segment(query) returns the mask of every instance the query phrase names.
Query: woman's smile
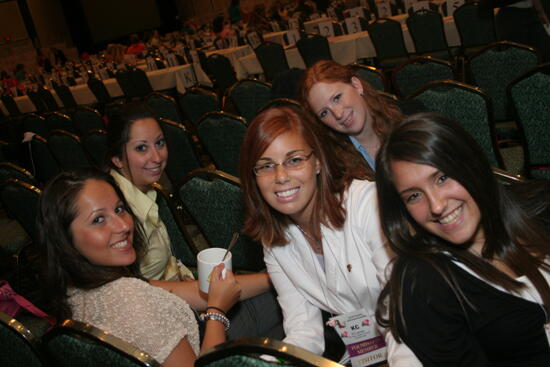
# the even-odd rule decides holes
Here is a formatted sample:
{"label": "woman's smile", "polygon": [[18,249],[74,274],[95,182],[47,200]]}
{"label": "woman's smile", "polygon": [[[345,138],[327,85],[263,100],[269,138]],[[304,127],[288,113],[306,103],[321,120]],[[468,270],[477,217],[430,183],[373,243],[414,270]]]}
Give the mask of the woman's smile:
{"label": "woman's smile", "polygon": [[484,234],[480,224],[481,220],[481,214],[479,208],[467,190],[457,181],[432,166],[405,161],[393,161],[391,167],[395,186],[412,218],[427,231],[457,245],[474,243],[478,246],[484,243]]}
{"label": "woman's smile", "polygon": [[[312,150],[300,134],[290,131],[277,136],[262,154],[258,161],[258,165],[272,164],[276,163],[274,169],[267,174],[255,177],[258,187],[265,201],[275,210],[290,217],[298,223],[310,217],[317,189],[317,173],[320,164],[313,154]],[[303,165],[298,168],[286,167],[283,162],[291,161],[296,157],[301,157],[309,155],[313,158],[303,161]]]}
{"label": "woman's smile", "polygon": [[299,187],[295,188],[292,188],[287,190],[275,192],[275,195],[282,201],[290,201],[295,198],[296,195],[299,191]]}

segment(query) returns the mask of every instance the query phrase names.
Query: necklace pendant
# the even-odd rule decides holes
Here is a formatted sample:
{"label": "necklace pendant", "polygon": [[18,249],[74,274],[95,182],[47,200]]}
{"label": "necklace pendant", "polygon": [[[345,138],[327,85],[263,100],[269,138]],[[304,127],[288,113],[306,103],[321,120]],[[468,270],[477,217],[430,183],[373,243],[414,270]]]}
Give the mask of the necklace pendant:
{"label": "necklace pendant", "polygon": [[297,228],[298,228],[306,238],[312,247],[314,247],[314,251],[321,251],[322,254],[322,243],[318,241],[311,235],[303,229],[302,228],[299,224],[296,223]]}

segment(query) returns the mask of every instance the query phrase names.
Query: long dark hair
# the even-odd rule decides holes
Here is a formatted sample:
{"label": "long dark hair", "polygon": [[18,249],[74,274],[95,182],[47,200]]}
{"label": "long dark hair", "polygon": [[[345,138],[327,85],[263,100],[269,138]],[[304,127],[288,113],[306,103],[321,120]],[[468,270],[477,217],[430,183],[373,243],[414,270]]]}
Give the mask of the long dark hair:
{"label": "long dark hair", "polygon": [[[313,117],[310,113],[299,107],[289,105],[267,109],[254,118],[247,130],[243,142],[240,155],[240,175],[243,191],[245,207],[245,219],[243,232],[252,238],[268,246],[275,245],[283,245],[287,243],[284,231],[290,220],[287,216],[280,213],[270,207],[265,201],[257,185],[253,169],[261,155],[278,136],[291,131],[296,133],[302,137],[312,149],[320,163],[321,169],[317,179],[317,190],[312,222],[322,224],[338,229],[345,223],[346,213],[342,205],[342,195],[354,178],[367,178],[367,171],[361,167],[350,167],[344,157],[334,157],[329,149],[332,145],[317,123],[313,121]],[[320,233],[314,233],[315,237],[320,237]]]}
{"label": "long dark hair", "polygon": [[104,167],[106,170],[113,169],[120,171],[118,167],[111,160],[116,157],[123,161],[128,165],[126,146],[130,138],[130,134],[131,128],[136,121],[149,118],[156,120],[154,113],[145,105],[141,103],[130,103],[115,111],[110,118],[107,130],[107,150],[104,161]]}
{"label": "long dark hair", "polygon": [[[454,292],[463,308],[467,305],[476,308],[464,295],[453,273],[450,257],[466,265],[481,277],[508,290],[516,291],[522,288],[522,284],[492,265],[490,260],[500,260],[517,274],[526,275],[535,286],[548,310],[550,303],[550,288],[539,270],[540,266],[550,271],[543,258],[549,254],[549,238],[545,231],[540,231],[536,223],[505,188],[497,183],[484,152],[470,135],[458,124],[444,116],[424,112],[407,118],[389,134],[378,155],[376,177],[382,227],[391,248],[396,254],[388,282],[382,292],[378,301],[377,318],[381,325],[389,327],[399,342],[406,332],[401,299],[403,283],[402,277],[410,276],[410,259],[419,259],[428,263],[438,271]],[[486,240],[479,257],[469,251],[467,246],[456,246],[422,228],[409,214],[393,182],[391,163],[399,160],[432,166],[458,182],[467,190],[479,208],[481,215],[481,224]]]}
{"label": "long dark hair", "polygon": [[[45,188],[40,198],[38,206],[37,223],[40,241],[45,254],[43,266],[44,294],[52,314],[60,320],[71,317],[72,313],[67,302],[67,293],[68,287],[73,287],[85,289],[94,289],[121,277],[137,277],[143,280],[139,268],[139,257],[143,250],[143,239],[138,222],[127,204],[122,193],[111,176],[106,173],[94,169],[89,170],[70,172],[62,172],[52,179]],[[87,181],[92,179],[103,181],[111,185],[134,221],[134,233],[133,246],[137,254],[136,261],[131,265],[124,267],[111,267],[95,265],[78,252],[73,243],[73,237],[69,227],[77,214],[76,202],[79,195]]]}

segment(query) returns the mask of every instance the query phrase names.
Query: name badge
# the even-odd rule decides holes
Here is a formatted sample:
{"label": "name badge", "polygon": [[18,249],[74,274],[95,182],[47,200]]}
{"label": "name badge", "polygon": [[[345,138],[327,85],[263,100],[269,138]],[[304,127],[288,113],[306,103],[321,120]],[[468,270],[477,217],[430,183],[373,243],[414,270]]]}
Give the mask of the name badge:
{"label": "name badge", "polygon": [[387,349],[384,338],[379,332],[376,326],[376,322],[374,317],[369,315],[363,308],[349,313],[330,318],[327,324],[334,328],[346,346],[346,349],[353,367],[359,367],[385,365],[387,358]]}

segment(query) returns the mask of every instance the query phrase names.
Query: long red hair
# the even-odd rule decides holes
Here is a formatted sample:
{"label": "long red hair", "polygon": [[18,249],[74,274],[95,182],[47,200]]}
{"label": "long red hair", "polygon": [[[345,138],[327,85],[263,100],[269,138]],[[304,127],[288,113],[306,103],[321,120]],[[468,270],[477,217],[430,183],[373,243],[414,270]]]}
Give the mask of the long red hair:
{"label": "long red hair", "polygon": [[341,65],[331,60],[320,60],[306,70],[303,76],[299,93],[302,103],[309,108],[311,108],[308,102],[308,96],[311,89],[316,83],[322,82],[329,83],[340,82],[350,84],[352,77],[358,78],[362,83],[365,102],[373,117],[373,129],[382,141],[393,126],[401,121],[403,116],[399,108],[382,95],[368,83],[361,79],[350,67]]}
{"label": "long red hair", "polygon": [[[300,107],[292,106],[283,106],[268,109],[257,115],[248,128],[242,144],[240,159],[240,176],[243,193],[245,209],[245,216],[243,233],[267,246],[278,245],[283,245],[288,242],[284,232],[290,221],[289,217],[276,211],[267,204],[259,190],[253,170],[258,160],[274,140],[283,133],[293,132],[300,135],[311,148],[320,163],[321,169],[317,179],[317,190],[315,194],[312,223],[321,224],[337,229],[342,227],[346,218],[346,212],[342,205],[343,195],[353,178],[364,178],[366,173],[352,169],[347,163],[345,159],[332,159],[332,154],[328,150],[332,145],[310,113]],[[320,236],[320,232],[313,235]]]}

